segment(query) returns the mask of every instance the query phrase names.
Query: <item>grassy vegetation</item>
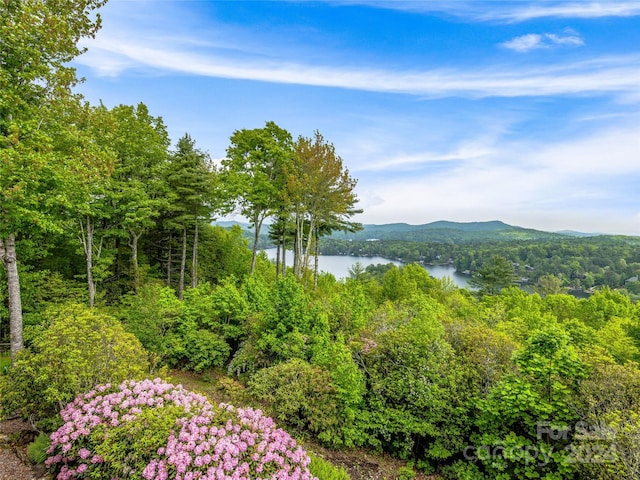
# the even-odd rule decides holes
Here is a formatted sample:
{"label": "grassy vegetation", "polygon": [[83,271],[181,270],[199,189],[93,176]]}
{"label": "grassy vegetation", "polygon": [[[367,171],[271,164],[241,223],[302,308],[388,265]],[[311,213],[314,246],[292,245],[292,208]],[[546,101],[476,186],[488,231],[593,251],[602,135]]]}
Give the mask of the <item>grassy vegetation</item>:
{"label": "grassy vegetation", "polygon": [[7,368],[11,365],[11,361],[10,354],[9,352],[0,352],[0,372],[3,372],[5,368]]}

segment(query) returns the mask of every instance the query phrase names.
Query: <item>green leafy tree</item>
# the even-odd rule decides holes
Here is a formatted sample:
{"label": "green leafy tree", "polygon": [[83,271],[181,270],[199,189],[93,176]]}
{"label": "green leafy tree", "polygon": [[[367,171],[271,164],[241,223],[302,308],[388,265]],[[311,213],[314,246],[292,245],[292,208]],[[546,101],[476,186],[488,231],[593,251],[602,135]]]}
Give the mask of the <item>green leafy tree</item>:
{"label": "green leafy tree", "polygon": [[507,374],[514,370],[511,361],[513,352],[518,348],[518,344],[505,334],[494,330],[484,325],[467,325],[456,322],[446,324],[447,338],[454,349],[463,366],[467,367],[468,396],[480,398],[485,395]]}
{"label": "green leafy tree", "polygon": [[[470,438],[475,446],[487,446],[489,454],[479,450],[470,452],[483,466],[490,478],[539,478],[550,479],[571,477],[575,474],[576,466],[566,448],[571,441],[572,427],[579,418],[577,414],[578,394],[580,383],[586,376],[586,369],[577,352],[569,343],[570,337],[558,327],[532,333],[525,348],[513,355],[517,373],[508,375],[492,388],[485,399],[479,401],[479,415],[476,421],[479,432]],[[559,430],[567,434],[556,434]]]}
{"label": "green leafy tree", "polygon": [[100,25],[100,16],[93,13],[106,2],[99,0],[57,2],[32,0],[0,2],[0,92],[0,229],[0,255],[7,277],[12,359],[22,347],[22,313],[16,244],[23,232],[33,230],[34,226],[42,231],[51,231],[56,229],[52,216],[52,203],[65,197],[59,186],[71,171],[64,169],[73,159],[56,153],[53,149],[51,134],[65,125],[58,122],[61,113],[79,100],[70,91],[77,82],[75,71],[66,64],[84,51],[77,45],[80,39],[94,36]]}
{"label": "green leafy tree", "polygon": [[149,353],[153,369],[166,363],[171,354],[170,349],[170,339],[184,315],[184,303],[177,299],[174,290],[170,287],[160,285],[156,283],[149,283],[142,286],[136,295],[130,294],[121,299],[123,306],[119,311],[122,322],[127,331],[134,334]]}
{"label": "green leafy tree", "polygon": [[116,126],[112,147],[117,157],[116,167],[110,186],[109,197],[115,206],[115,214],[120,227],[128,238],[131,251],[131,261],[134,292],[138,290],[140,285],[139,248],[139,241],[143,234],[153,227],[163,208],[167,208],[166,188],[162,183],[161,172],[167,159],[170,141],[162,118],[150,116],[147,106],[140,102],[136,107],[123,105],[116,106],[112,111]]}
{"label": "green leafy tree", "polygon": [[597,346],[585,350],[582,355],[589,367],[589,376],[581,383],[580,390],[581,403],[580,410],[582,421],[575,453],[586,460],[579,465],[582,478],[601,480],[616,478],[627,480],[638,478],[640,473],[640,371],[637,364],[632,361],[620,366],[602,349]]}
{"label": "green leafy tree", "polygon": [[254,231],[254,237],[250,272],[254,272],[260,232],[265,219],[283,210],[282,193],[285,182],[283,168],[290,160],[292,153],[292,139],[290,133],[270,121],[262,128],[236,130],[230,138],[230,145],[227,150],[227,157],[222,162],[224,168],[223,173],[224,184],[230,197],[235,199],[241,214],[251,221]]}
{"label": "green leafy tree", "polygon": [[[111,148],[116,138],[116,122],[114,116],[102,105],[94,108],[86,104],[74,118],[78,136],[84,140],[71,148],[70,154],[77,157],[94,158],[103,158],[102,165],[98,164],[94,168],[98,167],[97,174],[92,174],[90,165],[82,171],[75,172],[79,180],[71,190],[70,199],[72,205],[68,214],[73,220],[74,226],[68,225],[67,229],[79,238],[85,258],[85,268],[88,291],[88,303],[91,308],[95,305],[98,283],[107,277],[112,262],[108,242],[116,230],[114,209],[110,193],[113,191],[111,177],[116,160],[116,155]],[[71,119],[69,123],[74,123]]]}
{"label": "green leafy tree", "polygon": [[562,280],[558,276],[552,275],[544,275],[539,278],[534,286],[534,291],[544,298],[545,297],[552,294],[558,294],[565,293],[565,290],[562,286]]}
{"label": "green leafy tree", "polygon": [[360,439],[374,448],[382,449],[404,458],[415,458],[421,460],[425,469],[445,462],[463,447],[466,432],[470,425],[462,391],[462,372],[451,347],[444,338],[444,330],[441,319],[445,309],[434,300],[424,295],[417,296],[398,305],[387,303],[374,313],[374,321],[363,333],[362,346],[358,355],[363,369],[366,373],[367,389],[364,409],[358,415],[356,422],[363,435]]}
{"label": "green leafy tree", "polygon": [[200,257],[199,264],[202,280],[215,284],[222,283],[232,276],[238,285],[249,272],[251,260],[251,251],[248,247],[248,240],[244,237],[242,229],[238,224],[228,229],[218,226],[203,224],[199,231],[200,237],[199,243]]}
{"label": "green leafy tree", "polygon": [[[347,219],[362,210],[356,210],[355,205],[358,201],[354,191],[357,182],[350,175],[348,169],[344,168],[342,160],[336,153],[333,144],[327,142],[317,130],[312,138],[299,137],[294,146],[293,164],[287,170],[287,195],[293,214],[295,226],[294,259],[294,272],[299,278],[308,264],[313,246],[317,246],[320,235],[330,233],[335,230],[355,231],[361,227]],[[317,285],[317,272],[314,280]]]}
{"label": "green leafy tree", "polygon": [[472,287],[478,289],[480,294],[494,295],[498,293],[504,288],[510,286],[514,283],[515,277],[514,268],[512,262],[506,258],[495,254],[488,263],[484,265],[474,273],[468,284]]}
{"label": "green leafy tree", "polygon": [[615,317],[611,319],[596,333],[595,340],[609,352],[611,356],[621,363],[631,360],[638,360],[640,356],[640,351],[634,340],[629,334],[638,323],[628,319],[624,319]]}

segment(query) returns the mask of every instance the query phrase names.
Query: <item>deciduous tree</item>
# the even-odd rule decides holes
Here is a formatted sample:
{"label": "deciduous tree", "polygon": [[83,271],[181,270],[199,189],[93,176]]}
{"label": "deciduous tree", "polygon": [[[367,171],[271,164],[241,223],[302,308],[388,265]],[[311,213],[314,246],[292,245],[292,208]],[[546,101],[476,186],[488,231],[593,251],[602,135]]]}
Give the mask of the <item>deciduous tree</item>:
{"label": "deciduous tree", "polygon": [[294,272],[300,277],[303,271],[307,267],[313,246],[316,245],[321,234],[328,234],[335,230],[357,230],[360,225],[349,221],[349,217],[361,211],[354,208],[358,200],[354,191],[357,181],[351,177],[348,170],[343,165],[342,159],[336,154],[334,145],[326,141],[317,130],[312,138],[299,137],[294,146],[293,165],[287,169],[287,195],[290,203],[295,225],[294,260]]}
{"label": "deciduous tree", "polygon": [[77,46],[80,39],[94,36],[100,25],[100,17],[93,13],[104,4],[104,0],[69,0],[65,1],[5,0],[0,3],[0,122],[0,231],[2,262],[6,270],[9,292],[12,359],[22,346],[22,321],[18,262],[15,246],[22,232],[36,229],[51,230],[55,224],[51,218],[52,202],[65,199],[58,189],[58,183],[69,171],[62,173],[58,167],[69,159],[54,152],[51,136],[61,125],[56,120],[67,105],[78,102],[71,89],[78,82],[74,69],[66,65],[84,50]]}
{"label": "deciduous tree", "polygon": [[250,272],[254,271],[259,237],[264,220],[282,209],[282,194],[285,183],[283,167],[290,162],[292,154],[292,139],[290,133],[270,121],[264,127],[250,130],[244,129],[235,131],[231,137],[231,143],[227,151],[227,158],[223,160],[225,188],[238,206],[241,214],[250,220],[254,229],[253,253]]}

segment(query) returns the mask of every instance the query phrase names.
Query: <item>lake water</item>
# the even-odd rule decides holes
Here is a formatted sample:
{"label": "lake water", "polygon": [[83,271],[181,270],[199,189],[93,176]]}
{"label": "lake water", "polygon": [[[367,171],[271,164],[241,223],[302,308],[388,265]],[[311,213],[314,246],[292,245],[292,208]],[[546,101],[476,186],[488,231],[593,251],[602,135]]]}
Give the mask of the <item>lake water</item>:
{"label": "lake water", "polygon": [[[337,279],[341,279],[349,277],[349,271],[357,261],[365,267],[369,265],[384,264],[392,263],[400,267],[403,263],[377,256],[369,257],[343,256],[337,255],[319,255],[319,270],[333,274]],[[467,287],[469,276],[458,273],[453,266],[443,265],[426,265],[426,269],[432,277],[439,278],[449,277],[455,285],[461,288]],[[277,250],[274,248],[264,250],[270,260],[275,260]],[[286,257],[287,265],[292,265],[293,259],[293,253],[288,251]]]}

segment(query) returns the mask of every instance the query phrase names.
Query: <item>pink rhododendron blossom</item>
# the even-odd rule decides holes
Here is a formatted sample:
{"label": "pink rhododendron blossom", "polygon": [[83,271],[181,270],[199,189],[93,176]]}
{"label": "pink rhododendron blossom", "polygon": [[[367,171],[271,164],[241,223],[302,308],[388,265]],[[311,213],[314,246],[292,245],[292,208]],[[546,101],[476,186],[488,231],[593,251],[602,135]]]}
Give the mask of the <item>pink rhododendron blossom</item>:
{"label": "pink rhododendron blossom", "polygon": [[[58,480],[82,478],[118,479],[124,473],[140,476],[146,480],[195,480],[268,478],[287,480],[313,480],[308,468],[310,458],[283,429],[278,429],[272,419],[264,416],[260,410],[238,409],[231,405],[221,403],[216,409],[205,397],[155,378],[151,380],[125,382],[118,386],[105,385],[79,396],[60,412],[65,424],[51,435],[51,443],[45,465],[52,470]],[[153,410],[153,416],[159,418],[167,407],[177,407],[180,413],[171,430],[166,432],[166,443],[154,447],[145,459],[146,464],[140,469],[140,463],[114,467],[99,454],[103,437],[134,422],[143,413]],[[125,449],[132,448],[128,443],[120,446],[127,453],[121,458],[135,458],[137,452]]]}

